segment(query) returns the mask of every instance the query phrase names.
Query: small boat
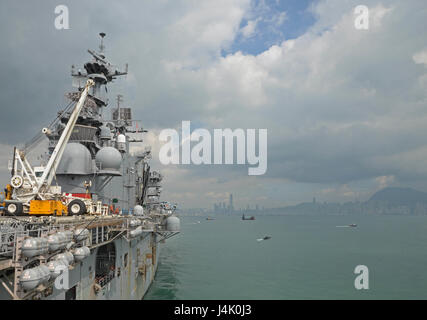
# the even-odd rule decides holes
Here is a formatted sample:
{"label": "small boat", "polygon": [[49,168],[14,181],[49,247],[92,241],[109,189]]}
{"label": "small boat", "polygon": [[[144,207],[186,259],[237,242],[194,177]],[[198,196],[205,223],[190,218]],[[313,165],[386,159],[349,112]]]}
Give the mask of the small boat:
{"label": "small boat", "polygon": [[215,220],[215,218],[209,217],[207,217],[206,220]]}
{"label": "small boat", "polygon": [[349,224],[349,225],[335,226],[338,228],[353,228],[357,227],[357,224]]}
{"label": "small boat", "polygon": [[266,236],[264,237],[256,240],[258,241],[258,242],[271,239],[271,236]]}
{"label": "small boat", "polygon": [[255,217],[254,216],[246,217],[245,217],[244,213],[242,216],[242,220],[255,220]]}

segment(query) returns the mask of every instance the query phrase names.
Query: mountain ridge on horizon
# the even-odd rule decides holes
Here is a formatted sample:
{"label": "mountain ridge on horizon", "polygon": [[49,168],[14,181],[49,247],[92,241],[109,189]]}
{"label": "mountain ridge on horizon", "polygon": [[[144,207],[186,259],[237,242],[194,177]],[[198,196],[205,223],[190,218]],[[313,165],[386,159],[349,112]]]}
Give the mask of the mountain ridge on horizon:
{"label": "mountain ridge on horizon", "polygon": [[378,202],[385,202],[389,203],[393,205],[408,205],[416,203],[427,203],[427,193],[422,191],[417,190],[409,187],[387,187],[380,190],[373,194],[367,202],[367,203]]}

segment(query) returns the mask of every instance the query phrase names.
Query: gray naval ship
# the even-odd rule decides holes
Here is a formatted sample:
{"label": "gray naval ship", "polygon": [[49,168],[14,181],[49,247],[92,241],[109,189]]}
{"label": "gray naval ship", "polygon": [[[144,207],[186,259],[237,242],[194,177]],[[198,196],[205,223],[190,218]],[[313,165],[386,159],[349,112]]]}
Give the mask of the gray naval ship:
{"label": "gray naval ship", "polygon": [[[112,108],[110,121],[106,119],[108,100],[106,95],[107,85],[116,78],[127,74],[127,64],[124,71],[108,62],[104,53],[103,39],[106,34],[101,33],[101,44],[98,51],[88,50],[92,58],[82,69],[72,67],[73,86],[77,91],[66,94],[69,104],[48,127],[42,129],[38,135],[20,149],[15,148],[9,164],[11,180],[0,196],[0,299],[98,299],[142,299],[153,280],[158,264],[161,245],[170,237],[180,232],[180,222],[176,214],[176,205],[160,201],[162,174],[150,168],[151,148],[131,147],[141,143],[144,131],[132,117],[132,108],[121,107],[122,97],[118,96],[117,105]],[[31,165],[31,150],[39,150],[42,139],[49,144],[37,167]]]}

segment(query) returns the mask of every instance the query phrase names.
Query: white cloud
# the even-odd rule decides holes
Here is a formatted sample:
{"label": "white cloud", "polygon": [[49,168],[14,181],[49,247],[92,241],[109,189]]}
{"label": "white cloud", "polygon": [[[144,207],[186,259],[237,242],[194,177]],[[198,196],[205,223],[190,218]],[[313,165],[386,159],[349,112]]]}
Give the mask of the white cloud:
{"label": "white cloud", "polygon": [[287,18],[287,14],[284,10],[283,12],[279,12],[274,14],[273,15],[268,21],[272,23],[274,27],[278,28],[286,21],[288,17]]}
{"label": "white cloud", "polygon": [[378,190],[380,190],[389,186],[395,181],[395,177],[392,175],[390,176],[382,176],[375,178],[375,179],[378,184]]}
{"label": "white cloud", "polygon": [[[194,64],[194,59],[202,58],[205,53],[210,54],[214,57],[219,56],[221,50],[228,47],[236,37],[240,23],[244,15],[250,4],[250,0],[234,0],[232,1],[224,0],[218,1],[191,1],[187,3],[186,10],[183,16],[179,18],[168,26],[169,39],[169,43],[174,49],[172,57],[183,59],[190,64]],[[178,57],[175,54],[180,53]]]}
{"label": "white cloud", "polygon": [[258,18],[254,20],[249,20],[246,25],[242,29],[241,27],[241,32],[244,38],[248,38],[255,35],[256,29],[258,22],[262,19]]}
{"label": "white cloud", "polygon": [[[419,52],[424,43],[418,31],[418,25],[424,17],[422,13],[412,15],[413,2],[404,3],[393,1],[384,6],[376,1],[368,1],[372,21],[369,32],[361,32],[355,29],[352,2],[320,1],[317,7],[313,9],[318,15],[318,21],[305,35],[273,46],[256,56],[239,52],[218,59],[211,64],[192,73],[192,77],[201,81],[201,85],[206,88],[204,120],[216,127],[268,127],[271,145],[269,158],[274,168],[272,174],[297,181],[314,182],[342,182],[336,197],[350,198],[356,196],[347,183],[361,179],[371,179],[371,188],[376,189],[379,176],[394,177],[394,181],[403,180],[411,173],[410,158],[399,155],[414,150],[425,144],[421,132],[427,134],[423,120],[427,115],[425,111],[425,94],[418,85],[419,71],[411,68],[413,52]],[[424,61],[422,54],[414,55],[414,61]],[[406,19],[411,13],[411,23]],[[395,43],[401,43],[397,51]],[[381,165],[392,161],[392,165]],[[406,81],[398,81],[402,76]]]}

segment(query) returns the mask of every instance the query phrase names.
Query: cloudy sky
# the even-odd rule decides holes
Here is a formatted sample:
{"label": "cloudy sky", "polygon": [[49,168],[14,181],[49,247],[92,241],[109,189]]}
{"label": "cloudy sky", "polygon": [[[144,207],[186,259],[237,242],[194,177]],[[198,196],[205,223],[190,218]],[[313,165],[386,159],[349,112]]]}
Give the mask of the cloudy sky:
{"label": "cloudy sky", "polygon": [[[211,207],[213,203],[227,199],[229,192],[233,192],[236,206],[259,205],[269,207],[294,204],[315,197],[320,201],[344,201],[365,200],[374,192],[386,186],[408,186],[427,191],[427,3],[422,0],[364,0],[362,4],[357,0],[256,0],[198,0],[108,1],[43,1],[3,0],[0,4],[0,64],[2,72],[0,91],[0,178],[5,184],[8,180],[7,163],[12,146],[27,141],[52,120],[65,103],[64,93],[71,89],[70,72],[71,64],[81,65],[88,59],[87,48],[97,49],[99,32],[106,32],[106,55],[119,66],[129,62],[129,76],[109,86],[111,102],[117,92],[125,95],[125,104],[133,107],[134,115],[150,131],[145,142],[154,146],[154,165],[164,173],[164,199],[179,203],[183,207]],[[163,128],[180,128],[182,120],[192,121],[192,128],[263,128],[268,129],[268,172],[262,176],[247,176],[247,166],[163,166],[158,162],[159,134]],[[70,30],[55,29],[55,7],[61,4],[69,6]],[[369,30],[355,29],[355,7],[361,4],[369,8]]]}

